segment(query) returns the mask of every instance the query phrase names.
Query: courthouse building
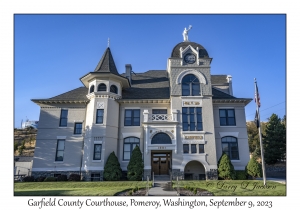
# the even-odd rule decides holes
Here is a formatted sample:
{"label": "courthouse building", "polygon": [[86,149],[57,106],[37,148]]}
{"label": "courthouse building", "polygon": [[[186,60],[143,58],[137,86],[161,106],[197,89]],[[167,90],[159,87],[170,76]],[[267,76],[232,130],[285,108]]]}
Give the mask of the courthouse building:
{"label": "courthouse building", "polygon": [[136,145],[140,147],[144,162],[144,177],[155,175],[165,175],[182,176],[186,179],[217,179],[217,163],[223,151],[229,155],[235,170],[244,170],[245,166],[249,160],[249,154],[245,112],[245,106],[253,99],[233,97],[232,77],[228,75],[211,75],[211,66],[212,59],[202,45],[189,41],[186,36],[184,41],[177,44],[170,52],[170,56],[167,60],[167,66],[165,70],[150,70],[143,73],[134,73],[131,64],[124,64],[124,74],[117,70],[110,47],[108,47],[94,70],[92,69],[80,78],[83,86],[47,99],[32,99],[40,108],[39,128],[37,135],[32,171],[33,176],[56,176],[60,174],[69,174],[74,173],[81,174],[85,180],[98,180],[102,177],[105,164],[110,153],[115,152],[125,175],[131,154]]}

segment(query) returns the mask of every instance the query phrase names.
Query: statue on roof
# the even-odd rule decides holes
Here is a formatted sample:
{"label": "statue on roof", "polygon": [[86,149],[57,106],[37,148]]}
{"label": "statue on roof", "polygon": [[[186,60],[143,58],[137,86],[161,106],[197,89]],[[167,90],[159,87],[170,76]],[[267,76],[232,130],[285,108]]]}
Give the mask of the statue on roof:
{"label": "statue on roof", "polygon": [[188,31],[192,28],[192,24],[191,26],[190,24],[188,29],[185,28],[183,32],[183,38],[185,42],[188,41],[189,41],[188,38]]}

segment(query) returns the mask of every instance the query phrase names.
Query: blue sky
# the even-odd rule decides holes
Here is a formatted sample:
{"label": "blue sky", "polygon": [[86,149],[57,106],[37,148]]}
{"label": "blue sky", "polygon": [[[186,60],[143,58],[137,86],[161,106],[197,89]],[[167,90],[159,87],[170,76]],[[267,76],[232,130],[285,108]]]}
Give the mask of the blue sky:
{"label": "blue sky", "polygon": [[[244,98],[254,98],[254,78],[257,78],[258,86],[261,99],[261,120],[265,121],[274,113],[282,118],[286,111],[286,15],[280,15],[129,15],[18,15],[14,14],[14,127],[20,127],[22,119],[39,120],[39,107],[29,99],[49,98],[84,85],[78,79],[88,72],[93,71],[107,47],[107,41],[110,37],[110,47],[119,73],[124,73],[126,64],[131,64],[135,73],[144,72],[148,70],[162,70],[166,69],[168,59],[174,46],[183,41],[182,32],[184,27],[193,26],[189,33],[189,40],[203,45],[208,52],[209,56],[213,58],[211,66],[211,74],[232,74],[234,96]],[[246,108],[246,119],[249,121],[254,119],[255,107],[254,99]]]}

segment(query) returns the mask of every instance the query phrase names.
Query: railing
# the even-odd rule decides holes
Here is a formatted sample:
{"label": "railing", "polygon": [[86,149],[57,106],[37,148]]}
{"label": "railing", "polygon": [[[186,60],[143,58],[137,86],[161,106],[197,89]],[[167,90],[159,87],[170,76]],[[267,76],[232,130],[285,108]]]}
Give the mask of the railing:
{"label": "railing", "polygon": [[177,122],[177,115],[178,111],[176,110],[172,110],[172,114],[149,114],[149,111],[148,110],[144,110],[143,114],[144,116],[144,122],[157,122],[162,121],[160,122],[169,121]]}
{"label": "railing", "polygon": [[149,115],[149,120],[156,121],[171,121],[173,120],[173,116],[170,114],[153,114]]}

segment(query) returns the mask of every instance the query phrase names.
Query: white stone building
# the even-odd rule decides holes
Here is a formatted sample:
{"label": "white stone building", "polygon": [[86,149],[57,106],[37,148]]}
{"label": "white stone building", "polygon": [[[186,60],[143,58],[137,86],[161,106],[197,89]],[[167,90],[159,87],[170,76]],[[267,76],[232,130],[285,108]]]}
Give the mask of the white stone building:
{"label": "white stone building", "polygon": [[84,86],[48,99],[32,99],[41,109],[32,172],[33,176],[80,173],[85,180],[98,180],[102,177],[105,163],[110,153],[114,151],[119,160],[122,170],[126,173],[132,149],[138,144],[141,149],[144,161],[144,177],[153,175],[165,175],[182,176],[186,179],[217,179],[217,162],[224,151],[228,154],[236,170],[244,170],[245,166],[249,160],[249,155],[245,111],[245,106],[252,100],[248,98],[237,98],[233,96],[232,76],[228,75],[211,75],[210,65],[212,61],[204,47],[197,43],[186,40],[178,44],[174,47],[168,60],[166,70],[153,70],[142,73],[133,74],[131,64],[125,64],[125,73],[119,74],[114,62],[110,48],[106,49],[95,70],[88,73],[80,78]]}

